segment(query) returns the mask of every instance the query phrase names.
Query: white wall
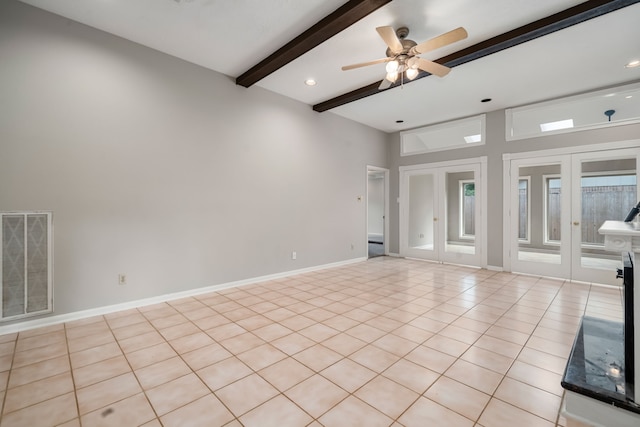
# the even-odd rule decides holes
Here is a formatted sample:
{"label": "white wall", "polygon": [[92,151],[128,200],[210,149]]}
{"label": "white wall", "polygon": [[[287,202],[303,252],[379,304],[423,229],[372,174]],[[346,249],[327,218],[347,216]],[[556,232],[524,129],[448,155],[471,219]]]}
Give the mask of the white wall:
{"label": "white wall", "polygon": [[[246,89],[235,85],[233,79],[12,0],[0,4],[0,211],[29,210],[51,210],[54,214],[54,263],[55,315],[366,256],[366,205],[356,199],[366,191],[366,164],[386,165],[386,134],[327,113],[315,113],[310,107],[256,87]],[[118,273],[126,273],[128,285],[117,285]],[[292,250],[297,251],[297,261],[290,260]]]}

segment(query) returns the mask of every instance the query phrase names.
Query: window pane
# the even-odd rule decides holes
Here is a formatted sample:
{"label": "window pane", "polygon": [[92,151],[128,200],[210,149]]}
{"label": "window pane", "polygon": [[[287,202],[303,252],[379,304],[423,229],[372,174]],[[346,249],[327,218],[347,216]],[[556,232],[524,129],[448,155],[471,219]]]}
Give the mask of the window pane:
{"label": "window pane", "polygon": [[547,178],[547,241],[561,241],[561,182],[560,178]]}
{"label": "window pane", "polygon": [[445,173],[446,191],[446,211],[442,220],[446,222],[445,228],[446,232],[445,251],[449,253],[464,254],[475,254],[475,186],[474,182],[475,176],[475,171],[458,171]]}
{"label": "window pane", "polygon": [[[555,264],[562,264],[559,242],[550,240],[560,238],[561,219],[560,180],[561,164],[544,164],[532,166],[519,166],[518,179],[517,183],[519,195],[517,210],[519,231],[518,246],[518,260],[522,261]],[[526,233],[526,239],[522,238]]]}
{"label": "window pane", "polygon": [[414,175],[409,177],[409,213],[408,242],[410,248],[414,248],[430,250],[434,250],[434,177],[431,173],[430,174]]}
{"label": "window pane", "polygon": [[636,204],[636,175],[584,177],[581,180],[582,194],[582,244],[604,245],[604,236],[598,233],[600,226],[607,220],[622,220],[629,208]]}
{"label": "window pane", "polygon": [[400,133],[401,141],[401,155],[411,155],[429,152],[453,149],[466,148],[470,146],[481,145],[485,143],[485,115],[478,116],[425,127],[408,131],[404,131]]}
{"label": "window pane", "polygon": [[[540,103],[510,109],[506,109],[507,121],[507,141],[544,136],[548,134],[574,132],[588,128],[614,126],[637,121],[640,117],[640,86],[637,82],[632,84]],[[613,111],[612,115],[602,114],[607,111]]]}
{"label": "window pane", "polygon": [[581,168],[580,191],[581,214],[580,227],[581,255],[581,267],[613,271],[620,266],[620,253],[616,251],[605,251],[604,246],[604,236],[599,233],[599,229],[606,220],[623,220],[630,208],[637,203],[636,163],[635,158],[620,158],[616,159],[584,161]]}
{"label": "window pane", "polygon": [[475,183],[464,183],[462,187],[463,211],[463,236],[475,236]]}
{"label": "window pane", "polygon": [[519,229],[518,238],[521,240],[528,240],[529,230],[528,231],[529,217],[529,181],[526,179],[521,179],[518,184],[519,202]]}

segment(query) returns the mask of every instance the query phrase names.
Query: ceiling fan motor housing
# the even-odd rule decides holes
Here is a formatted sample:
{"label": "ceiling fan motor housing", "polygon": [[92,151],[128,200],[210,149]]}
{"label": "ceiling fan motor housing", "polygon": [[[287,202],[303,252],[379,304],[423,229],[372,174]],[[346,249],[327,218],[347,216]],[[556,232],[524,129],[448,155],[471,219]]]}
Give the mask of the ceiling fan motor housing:
{"label": "ceiling fan motor housing", "polygon": [[401,45],[402,43],[403,48],[402,52],[399,54],[394,54],[389,47],[388,49],[387,47],[386,53],[387,57],[393,58],[399,55],[409,55],[409,50],[418,44],[415,41],[407,39],[400,39]]}
{"label": "ceiling fan motor housing", "polygon": [[408,36],[409,32],[409,31],[408,27],[401,27],[397,29],[396,32],[397,37],[401,40],[403,40]]}

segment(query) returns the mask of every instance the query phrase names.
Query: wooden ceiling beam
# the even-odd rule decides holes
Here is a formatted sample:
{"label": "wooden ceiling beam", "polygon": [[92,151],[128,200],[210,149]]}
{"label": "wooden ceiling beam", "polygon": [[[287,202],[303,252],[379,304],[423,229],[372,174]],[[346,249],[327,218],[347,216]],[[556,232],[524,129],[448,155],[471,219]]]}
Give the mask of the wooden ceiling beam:
{"label": "wooden ceiling beam", "polygon": [[[565,10],[517,28],[433,61],[452,68],[459,65],[469,62],[566,28],[606,14],[633,4],[640,2],[640,0],[590,0]],[[385,91],[377,89],[382,81],[379,81],[312,106],[314,111],[321,112]],[[407,85],[413,81],[432,75],[422,71],[414,80],[403,82]],[[398,86],[397,82],[388,89]]]}
{"label": "wooden ceiling beam", "polygon": [[249,87],[270,74],[332,37],[393,0],[350,0],[314,25],[240,76],[236,78],[236,84],[245,87]]}

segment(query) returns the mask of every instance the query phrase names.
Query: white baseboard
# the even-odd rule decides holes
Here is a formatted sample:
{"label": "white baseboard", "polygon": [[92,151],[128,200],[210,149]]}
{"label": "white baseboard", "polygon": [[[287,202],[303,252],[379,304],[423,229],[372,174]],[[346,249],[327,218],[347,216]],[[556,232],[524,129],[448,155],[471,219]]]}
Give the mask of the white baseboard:
{"label": "white baseboard", "polygon": [[391,257],[401,258],[402,256],[398,253],[391,253],[391,252],[387,255]]}
{"label": "white baseboard", "polygon": [[487,265],[486,269],[490,271],[502,272],[504,271],[503,267],[497,266]]}
{"label": "white baseboard", "polygon": [[28,330],[87,318],[165,302],[199,295],[231,288],[273,280],[315,271],[339,267],[361,262],[366,261],[367,257],[361,257],[348,260],[278,273],[247,279],[216,285],[209,286],[137,300],[106,306],[100,307],[69,313],[25,321],[4,326],[0,326],[0,335]]}

